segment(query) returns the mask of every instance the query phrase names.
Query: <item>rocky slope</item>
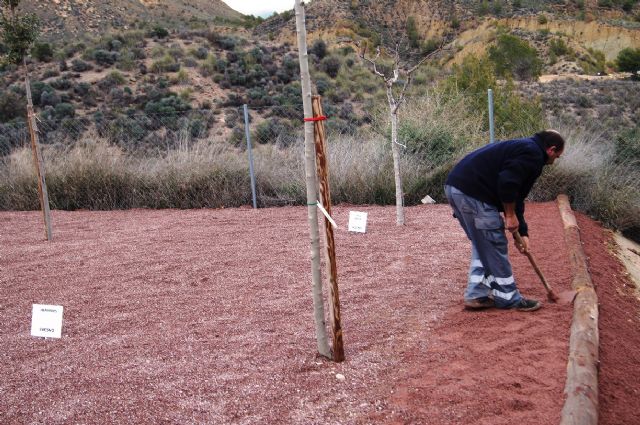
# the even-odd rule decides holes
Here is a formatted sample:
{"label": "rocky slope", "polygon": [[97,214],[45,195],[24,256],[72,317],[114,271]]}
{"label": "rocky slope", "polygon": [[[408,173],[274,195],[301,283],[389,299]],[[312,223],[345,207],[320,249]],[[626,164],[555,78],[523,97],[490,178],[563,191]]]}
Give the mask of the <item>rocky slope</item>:
{"label": "rocky slope", "polygon": [[151,26],[157,24],[182,27],[194,22],[207,23],[217,18],[228,19],[238,19],[242,17],[240,13],[232,9],[220,0],[174,0],[170,1],[152,0],[22,0],[20,6],[23,10],[36,14],[41,20],[43,24],[42,38],[51,40],[64,39],[100,34],[110,30],[124,30],[147,24]]}

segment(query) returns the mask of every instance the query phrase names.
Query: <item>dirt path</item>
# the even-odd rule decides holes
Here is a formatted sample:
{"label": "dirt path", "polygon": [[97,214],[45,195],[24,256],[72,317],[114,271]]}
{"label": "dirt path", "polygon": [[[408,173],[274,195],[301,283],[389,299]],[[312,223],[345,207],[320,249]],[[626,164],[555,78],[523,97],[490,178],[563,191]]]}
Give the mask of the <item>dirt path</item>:
{"label": "dirt path", "polygon": [[[84,212],[53,211],[54,241],[43,242],[41,218],[38,212],[0,212],[0,284],[2,288],[0,336],[0,423],[291,423],[295,424],[324,423],[498,424],[558,423],[562,406],[571,306],[549,305],[533,314],[504,311],[466,312],[461,305],[469,246],[446,205],[408,207],[406,227],[396,228],[394,207],[336,207],[335,220],[344,227],[336,235],[346,361],[338,365],[317,357],[312,315],[309,248],[305,208],[187,210]],[[589,235],[585,243],[602,308],[601,423],[605,425],[638,423],[637,383],[640,379],[637,299],[631,295],[620,265],[607,250],[607,235],[593,222],[579,215],[581,229]],[[528,205],[534,255],[556,289],[568,288],[571,278],[557,206],[553,203]],[[47,341],[29,336],[32,303],[57,304],[65,307],[63,338]],[[513,256],[516,279],[524,294],[544,300],[545,291],[523,255]],[[349,209],[369,212],[367,235],[345,232]]]}

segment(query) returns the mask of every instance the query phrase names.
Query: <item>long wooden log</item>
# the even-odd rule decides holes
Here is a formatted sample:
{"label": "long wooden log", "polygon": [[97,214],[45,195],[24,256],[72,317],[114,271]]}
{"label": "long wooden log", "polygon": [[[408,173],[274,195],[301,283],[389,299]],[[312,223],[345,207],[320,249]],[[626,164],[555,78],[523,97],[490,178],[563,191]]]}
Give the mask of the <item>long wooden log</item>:
{"label": "long wooden log", "polygon": [[586,256],[583,250],[578,227],[567,196],[559,195],[557,201],[564,226],[564,233],[573,272],[572,288],[577,292],[574,302],[574,309],[570,333],[569,352],[565,390],[565,401],[561,414],[561,425],[597,425],[598,419],[598,372],[599,352],[598,305],[597,296],[588,269]]}

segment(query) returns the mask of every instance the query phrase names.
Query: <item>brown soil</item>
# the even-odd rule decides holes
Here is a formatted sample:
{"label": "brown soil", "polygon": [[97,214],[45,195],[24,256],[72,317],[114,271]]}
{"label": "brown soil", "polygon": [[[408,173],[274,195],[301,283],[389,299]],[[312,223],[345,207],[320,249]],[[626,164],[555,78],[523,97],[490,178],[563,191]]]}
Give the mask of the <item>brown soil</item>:
{"label": "brown soil", "polygon": [[[339,279],[346,361],[338,364],[317,356],[312,310],[308,227],[305,207],[207,210],[140,210],[97,212],[53,212],[54,241],[43,241],[42,216],[36,212],[0,212],[0,317],[0,423],[282,423],[307,424],[344,423],[471,424],[558,423],[563,402],[571,305],[549,304],[535,313],[503,311],[466,312],[461,305],[470,246],[445,205],[407,207],[407,227],[396,227],[394,207],[334,207],[334,216],[341,228],[336,234]],[[590,219],[577,215],[601,307],[600,425],[635,424],[639,417],[637,384],[640,380],[638,304],[620,264],[607,248],[611,237]],[[528,205],[533,254],[557,292],[569,288],[571,277],[560,218],[555,203]],[[30,336],[31,304],[62,304],[65,310],[62,339],[45,340]],[[524,295],[545,300],[545,290],[523,255],[513,254],[514,272]],[[345,230],[349,209],[369,212],[367,234],[349,233]]]}

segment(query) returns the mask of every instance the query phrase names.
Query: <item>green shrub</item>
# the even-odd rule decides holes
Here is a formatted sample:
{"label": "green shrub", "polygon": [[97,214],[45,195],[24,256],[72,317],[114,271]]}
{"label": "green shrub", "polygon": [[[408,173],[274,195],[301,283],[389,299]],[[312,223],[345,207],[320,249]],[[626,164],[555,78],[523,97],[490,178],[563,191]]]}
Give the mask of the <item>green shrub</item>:
{"label": "green shrub", "polygon": [[52,46],[48,43],[35,43],[31,50],[31,55],[39,61],[44,62],[49,62],[53,59],[54,53]]}
{"label": "green shrub", "polygon": [[339,58],[335,56],[328,56],[323,59],[320,64],[320,69],[332,78],[336,78],[338,74],[341,67],[341,62]]}
{"label": "green shrub", "polygon": [[640,48],[636,49],[630,48],[626,48],[621,50],[618,54],[616,61],[617,66],[619,71],[626,72],[630,72],[634,73],[640,71]]}
{"label": "green shrub", "polygon": [[257,126],[253,137],[256,142],[261,144],[270,143],[274,143],[280,146],[289,146],[296,142],[296,133],[294,127],[289,121],[278,118],[272,118],[264,121]]}
{"label": "green shrub", "polygon": [[175,72],[179,71],[181,66],[179,62],[176,62],[174,58],[170,54],[165,54],[162,58],[158,60],[153,62],[151,66],[151,71],[155,73],[159,74],[167,72]]}
{"label": "green shrub", "polygon": [[418,48],[420,45],[420,37],[416,22],[415,17],[409,16],[406,22],[406,28],[407,36],[409,43],[412,48]]}
{"label": "green shrub", "polygon": [[637,124],[634,128],[626,130],[619,134],[616,138],[616,160],[619,162],[626,162],[630,161],[635,163],[640,169],[640,124]]}
{"label": "green shrub", "polygon": [[75,72],[83,72],[88,71],[92,69],[92,66],[88,63],[80,59],[76,58],[72,60],[71,65],[71,69]]}
{"label": "green shrub", "polygon": [[520,80],[531,80],[536,78],[541,74],[542,68],[542,62],[538,57],[536,49],[530,46],[528,42],[512,35],[507,34],[503,34],[498,36],[496,44],[489,47],[488,51],[489,57],[494,64],[495,70],[498,76],[516,78]]}
{"label": "green shrub", "polygon": [[12,91],[8,90],[0,92],[0,122],[5,123],[15,119],[16,118],[26,118],[26,101],[25,97],[19,95]]}
{"label": "green shrub", "polygon": [[555,55],[558,56],[563,56],[569,53],[571,51],[570,50],[563,39],[559,38],[555,39],[552,39],[549,44],[550,52]]}
{"label": "green shrub", "polygon": [[75,109],[73,105],[69,103],[61,102],[63,103],[58,103],[54,108],[56,119],[60,119],[68,117],[74,117],[75,115]]}
{"label": "green shrub", "polygon": [[97,49],[93,54],[93,58],[96,63],[103,66],[110,66],[114,64],[118,60],[119,56],[118,52],[114,52],[101,49]]}
{"label": "green shrub", "polygon": [[525,98],[516,92],[515,85],[509,79],[505,84],[499,85],[496,79],[492,62],[485,56],[478,58],[470,55],[465,58],[460,66],[454,66],[453,73],[443,84],[446,91],[453,93],[460,91],[467,96],[474,109],[485,116],[485,129],[488,129],[488,102],[487,95],[488,89],[493,89],[494,107],[494,117],[496,138],[503,139],[532,134],[547,126],[540,100],[536,98]]}
{"label": "green shrub", "polygon": [[161,39],[165,38],[169,36],[169,31],[165,28],[161,26],[157,25],[156,25],[148,32],[148,36],[152,37],[156,37]]}
{"label": "green shrub", "polygon": [[309,51],[310,53],[315,55],[319,60],[322,60],[327,54],[327,46],[325,42],[321,39],[319,39],[314,41]]}

